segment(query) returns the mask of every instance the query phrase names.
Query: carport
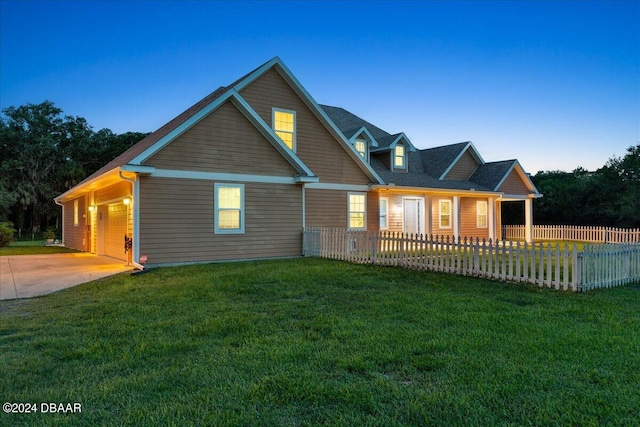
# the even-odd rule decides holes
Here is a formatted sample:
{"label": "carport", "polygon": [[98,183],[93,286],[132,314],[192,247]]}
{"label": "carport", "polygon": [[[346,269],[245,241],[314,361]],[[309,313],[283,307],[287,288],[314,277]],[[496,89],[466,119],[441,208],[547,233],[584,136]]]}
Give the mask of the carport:
{"label": "carport", "polygon": [[124,261],[104,256],[98,256],[86,253],[70,253],[67,254],[31,255],[9,256],[0,256],[0,300],[35,297],[43,295],[105,277],[132,270],[134,266],[127,266]]}

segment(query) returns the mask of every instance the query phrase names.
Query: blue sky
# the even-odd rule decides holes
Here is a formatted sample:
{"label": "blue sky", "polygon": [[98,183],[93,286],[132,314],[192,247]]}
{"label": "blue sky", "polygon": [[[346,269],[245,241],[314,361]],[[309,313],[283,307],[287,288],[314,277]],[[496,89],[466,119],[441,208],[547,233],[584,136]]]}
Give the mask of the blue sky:
{"label": "blue sky", "polygon": [[640,143],[640,1],[480,1],[338,2],[106,1],[34,1],[0,0],[0,108],[52,100],[66,114],[85,117],[96,130],[106,127],[116,132],[155,130],[219,86],[226,85],[275,56],[280,56],[317,102],[342,107],[392,133],[404,132],[419,149],[471,140],[486,161],[518,158],[528,172],[600,168],[612,155],[623,156],[627,147]]}

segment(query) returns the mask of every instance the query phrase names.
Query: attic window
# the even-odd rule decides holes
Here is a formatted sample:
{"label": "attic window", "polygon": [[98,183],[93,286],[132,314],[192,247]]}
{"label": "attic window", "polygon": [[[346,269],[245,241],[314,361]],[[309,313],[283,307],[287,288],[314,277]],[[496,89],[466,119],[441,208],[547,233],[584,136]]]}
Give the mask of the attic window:
{"label": "attic window", "polygon": [[367,157],[367,145],[366,140],[359,138],[357,138],[354,143],[354,146],[356,150],[362,157],[366,159]]}
{"label": "attic window", "polygon": [[394,150],[394,167],[397,168],[405,168],[405,147],[402,145],[396,145],[395,149]]}
{"label": "attic window", "polygon": [[295,151],[296,141],[296,137],[295,133],[296,127],[296,118],[295,111],[291,111],[274,108],[272,112],[273,114],[273,128],[275,132],[290,150]]}

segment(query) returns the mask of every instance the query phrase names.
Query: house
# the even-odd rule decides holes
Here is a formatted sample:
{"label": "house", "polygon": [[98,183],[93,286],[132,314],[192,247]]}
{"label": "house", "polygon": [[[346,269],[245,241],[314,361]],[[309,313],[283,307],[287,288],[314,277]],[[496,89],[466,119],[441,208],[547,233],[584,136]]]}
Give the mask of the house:
{"label": "house", "polygon": [[370,230],[384,229],[414,233],[499,238],[501,202],[524,201],[528,230],[532,229],[531,202],[540,195],[517,160],[485,162],[471,142],[418,150],[404,133],[390,134],[343,109],[318,104],[277,56],[228,86],[216,90],[54,200],[63,207],[63,241],[66,246],[135,263],[144,255],[150,265],[301,256],[303,228],[317,226]]}

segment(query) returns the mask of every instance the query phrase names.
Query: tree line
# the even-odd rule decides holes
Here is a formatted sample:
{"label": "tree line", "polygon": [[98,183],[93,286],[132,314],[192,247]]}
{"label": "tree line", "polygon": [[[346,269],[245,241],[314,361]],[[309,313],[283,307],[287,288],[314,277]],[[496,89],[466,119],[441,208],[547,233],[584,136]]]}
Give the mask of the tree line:
{"label": "tree line", "polygon": [[147,135],[139,132],[127,132],[119,135],[106,128],[95,131],[83,117],[66,115],[49,100],[38,104],[29,104],[17,107],[7,107],[0,116],[0,221],[10,221],[21,234],[39,233],[49,227],[59,228],[61,209],[53,202],[54,197],[68,190]]}
{"label": "tree line", "polygon": [[[543,197],[534,201],[533,206],[534,223],[542,225],[571,225],[600,226],[626,228],[640,228],[640,144],[628,148],[624,156],[610,158],[604,166],[595,171],[590,172],[582,168],[577,168],[573,172],[553,171],[538,172],[531,180]],[[524,224],[524,215],[522,203],[506,203],[503,212],[503,224]]]}
{"label": "tree line", "polygon": [[[11,221],[21,233],[37,233],[51,226],[59,229],[61,210],[53,201],[54,197],[66,191],[107,163],[147,135],[139,132],[117,134],[106,128],[95,132],[84,118],[66,115],[49,100],[41,103],[5,108],[0,116],[0,221]],[[534,224],[591,225],[631,228],[640,227],[640,144],[628,148],[624,157],[613,157],[601,168],[594,172],[579,168],[572,172],[554,171],[539,172],[531,179],[544,197],[534,202]],[[523,224],[523,203],[504,203],[503,224]]]}

